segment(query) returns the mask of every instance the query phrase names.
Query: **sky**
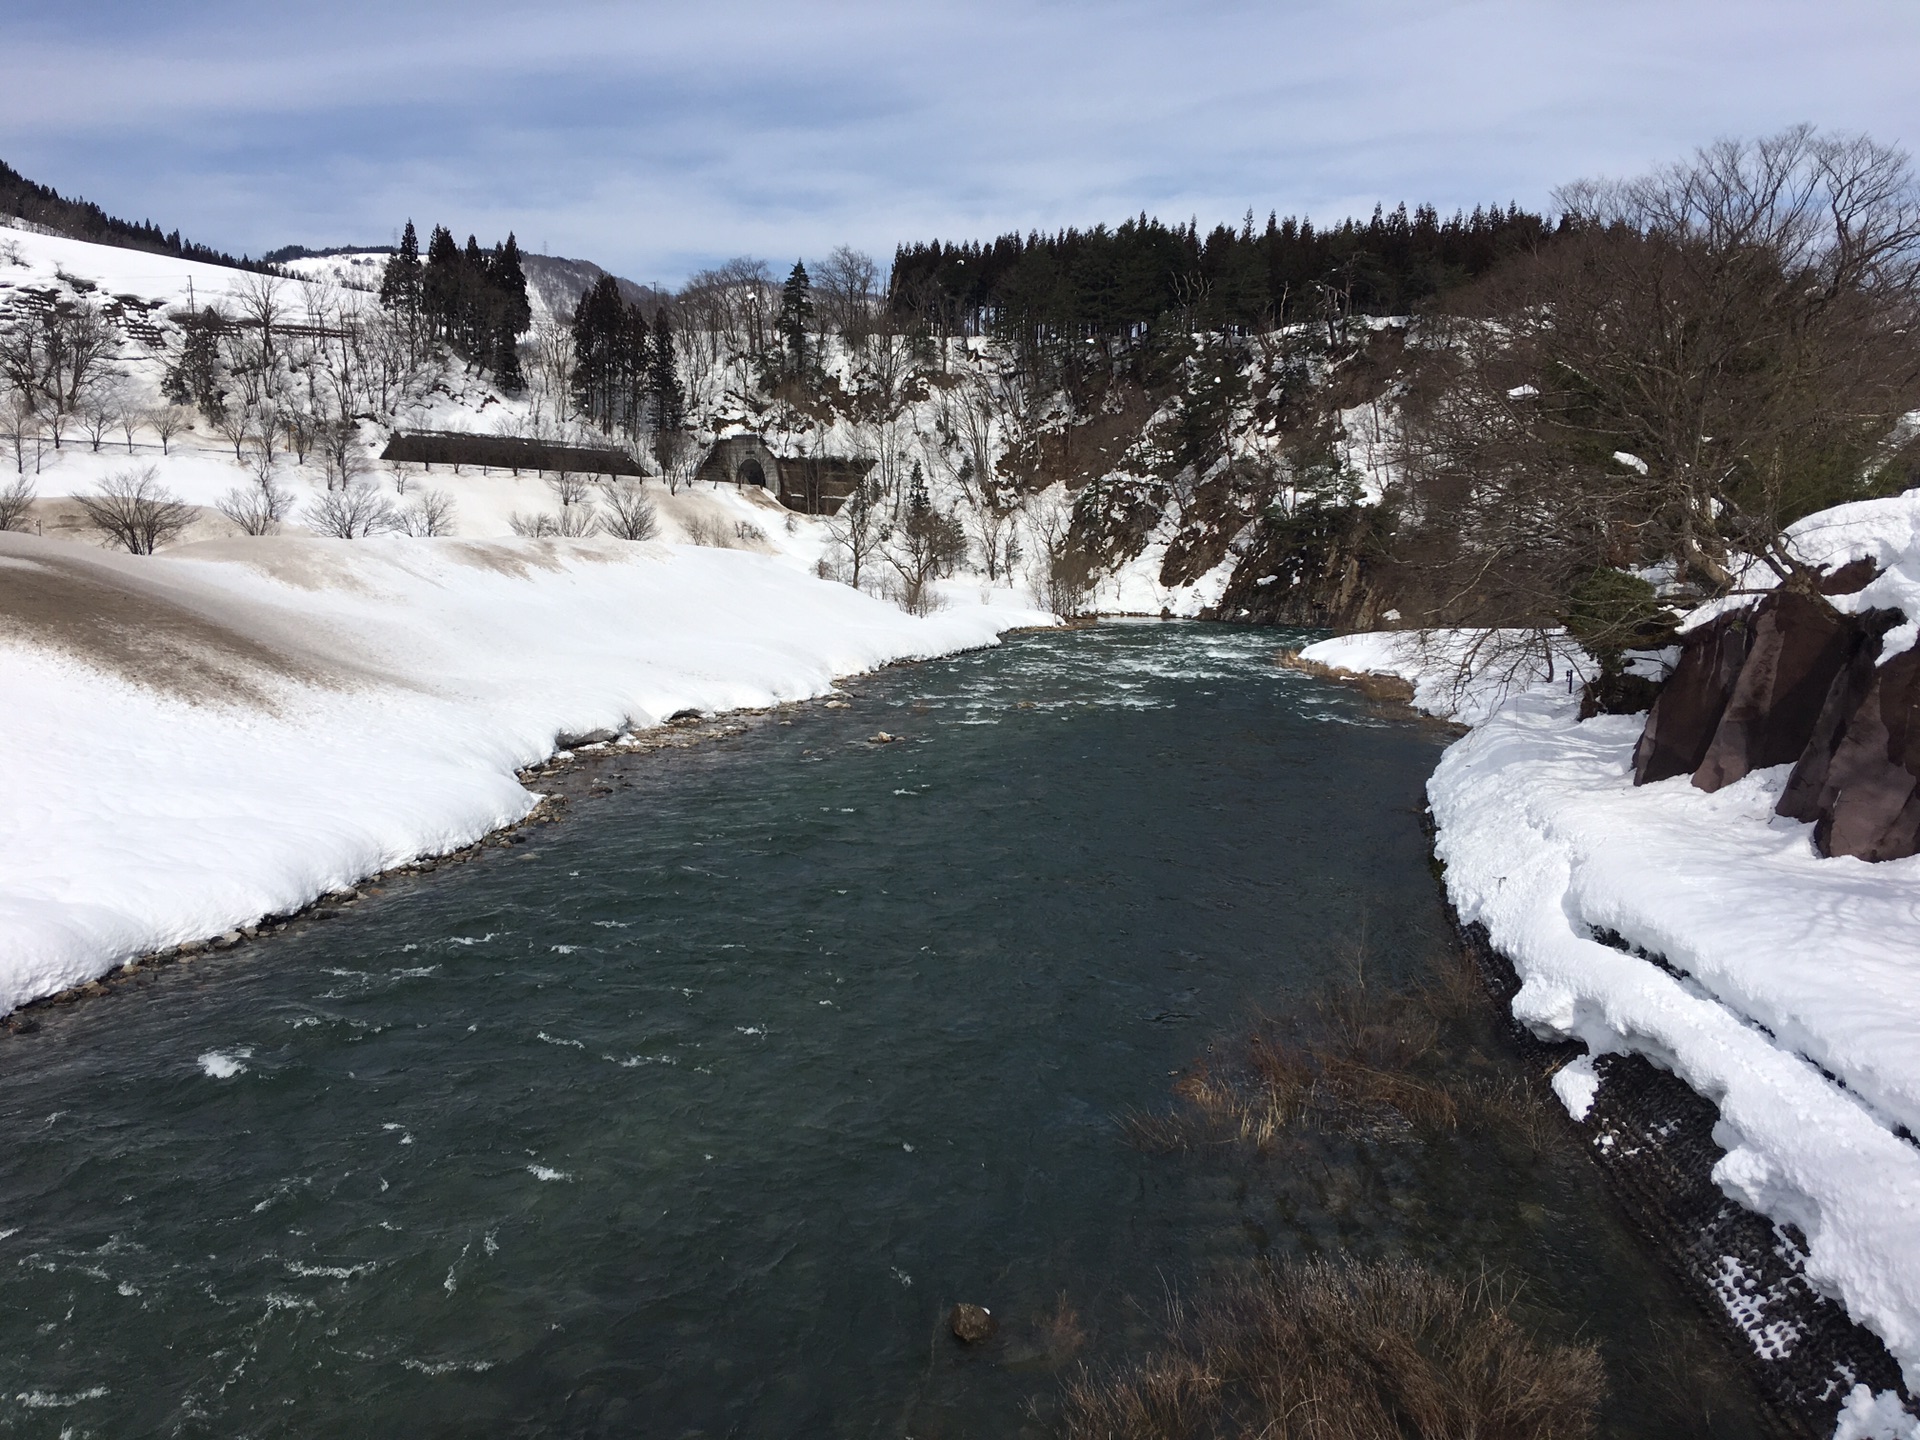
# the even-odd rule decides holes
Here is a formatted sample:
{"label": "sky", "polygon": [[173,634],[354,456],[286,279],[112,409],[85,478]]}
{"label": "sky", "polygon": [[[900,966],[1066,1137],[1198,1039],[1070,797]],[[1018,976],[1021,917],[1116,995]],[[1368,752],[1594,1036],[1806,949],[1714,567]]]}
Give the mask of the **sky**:
{"label": "sky", "polygon": [[729,256],[815,257],[844,242],[888,260],[896,243],[1116,222],[1141,212],[1208,225],[1276,211],[1327,221],[1404,201],[1450,209],[1497,201],[1547,209],[1555,186],[1585,176],[1640,174],[1719,137],[1767,134],[1799,121],[1920,147],[1920,0],[1028,0],[620,3],[335,0],[324,6],[263,0],[8,0],[0,10],[0,158],[34,179],[231,252],[393,241],[406,218],[494,241],[512,229],[526,248],[591,259],[636,280],[672,285]]}

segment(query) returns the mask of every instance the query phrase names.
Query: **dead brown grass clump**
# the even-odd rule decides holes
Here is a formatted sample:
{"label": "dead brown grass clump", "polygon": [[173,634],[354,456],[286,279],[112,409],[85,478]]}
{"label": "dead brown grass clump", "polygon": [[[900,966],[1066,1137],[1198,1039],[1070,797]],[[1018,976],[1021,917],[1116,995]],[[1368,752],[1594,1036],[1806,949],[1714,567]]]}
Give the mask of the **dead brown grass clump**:
{"label": "dead brown grass clump", "polygon": [[1320,1128],[1352,1132],[1452,1130],[1461,1122],[1461,1101],[1436,1077],[1440,1023],[1420,992],[1383,990],[1367,985],[1363,976],[1317,993],[1296,1024],[1264,1020],[1220,1062],[1202,1065],[1184,1075],[1173,1088],[1183,1107],[1172,1115],[1132,1115],[1126,1123],[1135,1141],[1150,1149],[1182,1149],[1197,1141],[1235,1141],[1265,1152],[1288,1129],[1304,1122]]}
{"label": "dead brown grass clump", "polygon": [[1067,1387],[1064,1430],[1071,1440],[1190,1440],[1257,1436],[1269,1440],[1569,1440],[1591,1435],[1605,1380],[1593,1346],[1544,1344],[1528,1334],[1512,1313],[1511,1297],[1493,1282],[1462,1284],[1415,1265],[1315,1262],[1287,1266],[1267,1277],[1230,1285],[1191,1305],[1174,1305],[1166,1348],[1108,1377],[1084,1373]]}
{"label": "dead brown grass clump", "polygon": [[1383,988],[1367,982],[1363,955],[1354,958],[1352,978],[1320,990],[1289,1019],[1259,1018],[1250,1031],[1183,1075],[1173,1086],[1178,1105],[1170,1112],[1129,1114],[1122,1123],[1133,1142],[1148,1151],[1182,1151],[1201,1145],[1240,1144],[1266,1156],[1288,1131],[1305,1129],[1357,1138],[1428,1139],[1460,1130],[1495,1131],[1538,1155],[1565,1131],[1560,1110],[1529,1082],[1480,1062],[1482,1073],[1468,1073],[1460,1061],[1473,1053],[1467,1022],[1488,1012],[1489,999],[1471,962],[1451,951],[1435,961],[1425,982],[1405,988]]}

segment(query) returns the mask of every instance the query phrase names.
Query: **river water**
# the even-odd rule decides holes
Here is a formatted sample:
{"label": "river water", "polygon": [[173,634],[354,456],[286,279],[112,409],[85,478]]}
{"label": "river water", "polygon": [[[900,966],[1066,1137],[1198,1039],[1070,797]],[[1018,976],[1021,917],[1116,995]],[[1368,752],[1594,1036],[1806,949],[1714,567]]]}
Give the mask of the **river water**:
{"label": "river water", "polygon": [[[1415,974],[1445,937],[1419,819],[1423,783],[1447,737],[1270,663],[1278,634],[1198,625],[1105,625],[861,679],[844,708],[812,707],[698,751],[608,762],[610,789],[527,843],[374,895],[343,915],[60,1012],[0,1051],[0,1431],[25,1435],[1046,1435],[1063,1374],[1125,1354],[1157,1335],[1165,1298],[1257,1253],[1404,1252],[1524,1280],[1549,1325],[1601,1342],[1614,1380],[1608,1434],[1750,1434],[1746,1395],[1722,1353],[1625,1233],[1585,1161],[1504,1165],[1467,1156],[1360,1168],[1388,1203],[1307,1214],[1216,1160],[1141,1152],[1116,1121],[1167,1105],[1171,1076],[1259,1011],[1278,1012],[1342,970],[1362,935],[1374,975]],[[991,1306],[1004,1330],[986,1352],[963,1351],[943,1330],[956,1300]]]}

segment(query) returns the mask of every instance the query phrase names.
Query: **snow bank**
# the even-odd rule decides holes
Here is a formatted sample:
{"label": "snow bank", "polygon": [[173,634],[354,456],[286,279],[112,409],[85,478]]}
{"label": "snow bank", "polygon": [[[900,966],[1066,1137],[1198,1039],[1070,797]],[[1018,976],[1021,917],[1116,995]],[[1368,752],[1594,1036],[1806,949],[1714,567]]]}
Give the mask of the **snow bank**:
{"label": "snow bank", "polygon": [[[1308,646],[1304,657],[1340,669],[1397,675],[1415,684],[1417,705],[1477,727],[1447,751],[1428,787],[1449,894],[1463,921],[1481,923],[1522,981],[1513,1012],[1540,1035],[1581,1040],[1591,1053],[1637,1053],[1674,1073],[1719,1108],[1717,1185],[1740,1204],[1806,1235],[1808,1278],[1886,1342],[1912,1389],[1920,1387],[1920,1073],[1920,858],[1875,864],[1814,854],[1810,826],[1772,814],[1791,767],[1763,770],[1710,795],[1682,778],[1635,788],[1630,757],[1644,717],[1603,715],[1582,723],[1564,684],[1547,684],[1540,664],[1508,686],[1498,674],[1455,682],[1460,634],[1439,645],[1405,634],[1363,634]],[[1885,572],[1864,590],[1835,602],[1850,610],[1889,605],[1920,618],[1920,493],[1825,511],[1794,527],[1797,552],[1822,566],[1870,556]],[[1916,1434],[1894,1399],[1862,1390],[1850,1399],[1839,1429],[1845,1435]],[[1576,1116],[1592,1100],[1590,1060],[1571,1065],[1555,1089]],[[1889,635],[1890,654],[1915,643],[1912,622]],[[1642,953],[1625,953],[1595,937],[1610,932]]]}
{"label": "snow bank", "polygon": [[[1681,779],[1635,789],[1629,764],[1641,717],[1601,717],[1579,724],[1564,698],[1517,698],[1447,751],[1428,788],[1450,895],[1463,921],[1482,923],[1522,980],[1513,1012],[1539,1034],[1579,1039],[1594,1053],[1641,1053],[1719,1107],[1717,1184],[1736,1201],[1806,1234],[1808,1277],[1884,1340],[1912,1383],[1920,1378],[1920,1151],[1895,1131],[1920,1120],[1920,860],[1877,865],[1815,857],[1805,825],[1771,816],[1788,767],[1756,773],[1712,795]],[[1607,930],[1671,964],[1677,975],[1593,938]]]}
{"label": "snow bank", "polygon": [[204,542],[143,559],[12,533],[0,537],[0,759],[10,780],[0,819],[0,1012],[99,975],[131,956],[224,932],[412,858],[454,850],[526,814],[535,802],[514,773],[554,751],[558,734],[649,726],[680,710],[725,711],[818,695],[840,677],[889,662],[988,644],[1013,625],[1051,623],[1001,590],[955,586],[948,608],[922,620],[847,587],[802,575],[790,560],[741,551],[608,541],[330,540],[296,537]]}
{"label": "snow bank", "polygon": [[1430,630],[1355,633],[1312,644],[1300,651],[1303,660],[1355,674],[1390,675],[1414,686],[1413,705],[1425,713],[1467,725],[1482,724],[1511,699],[1521,695],[1572,696],[1596,672],[1590,659],[1576,646],[1556,636],[1550,648],[1518,631]]}

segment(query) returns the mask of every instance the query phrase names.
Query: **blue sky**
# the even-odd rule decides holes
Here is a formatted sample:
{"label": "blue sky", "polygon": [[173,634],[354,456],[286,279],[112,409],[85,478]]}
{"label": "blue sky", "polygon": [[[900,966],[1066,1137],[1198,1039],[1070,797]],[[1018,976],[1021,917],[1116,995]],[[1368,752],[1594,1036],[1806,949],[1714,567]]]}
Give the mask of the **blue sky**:
{"label": "blue sky", "polygon": [[1637,173],[1719,136],[1761,134],[1804,120],[1914,147],[1920,143],[1920,2],[1903,0],[1277,0],[1266,3],[1057,0],[806,4],[719,0],[674,4],[331,3],[98,3],[9,0],[0,14],[0,157],[34,178],[230,250],[391,240],[405,217],[596,260],[636,279],[671,283],[727,255],[814,256],[843,241],[887,257],[896,241],[1114,221],[1142,211],[1211,223],[1274,209],[1328,219],[1405,199],[1450,207],[1510,199],[1541,208],[1556,184],[1587,175]]}

